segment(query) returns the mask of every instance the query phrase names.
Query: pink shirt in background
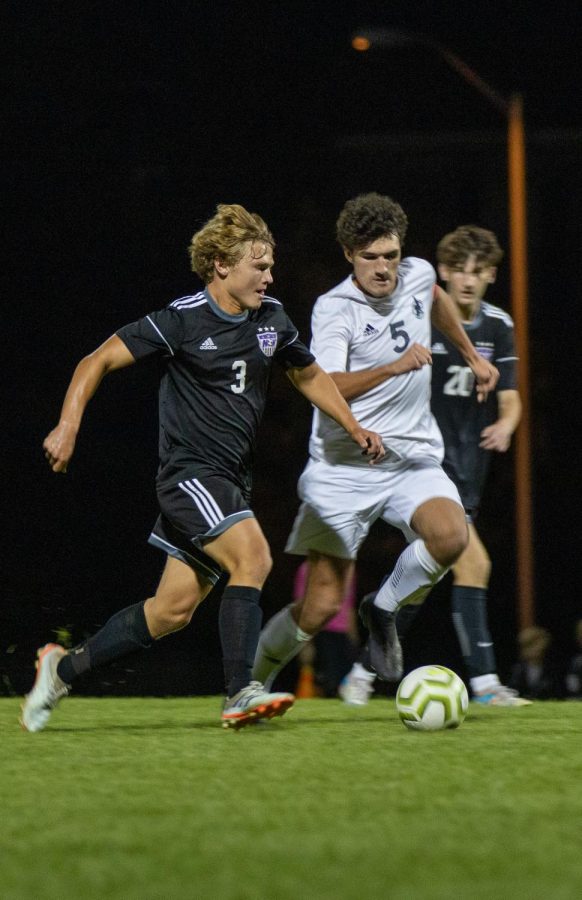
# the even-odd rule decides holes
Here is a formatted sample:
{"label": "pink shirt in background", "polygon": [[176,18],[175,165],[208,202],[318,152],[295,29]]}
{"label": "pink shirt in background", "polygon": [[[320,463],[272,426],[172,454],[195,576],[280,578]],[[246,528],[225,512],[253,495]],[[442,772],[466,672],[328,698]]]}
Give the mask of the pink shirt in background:
{"label": "pink shirt in background", "polygon": [[[356,577],[354,573],[345,596],[344,596],[341,608],[337,615],[324,626],[324,630],[347,633],[349,631],[350,621],[349,611],[354,608],[356,604]],[[304,561],[299,567],[296,573],[294,581],[294,590],[293,597],[295,601],[301,600],[305,595],[307,583],[308,567],[308,562]]]}

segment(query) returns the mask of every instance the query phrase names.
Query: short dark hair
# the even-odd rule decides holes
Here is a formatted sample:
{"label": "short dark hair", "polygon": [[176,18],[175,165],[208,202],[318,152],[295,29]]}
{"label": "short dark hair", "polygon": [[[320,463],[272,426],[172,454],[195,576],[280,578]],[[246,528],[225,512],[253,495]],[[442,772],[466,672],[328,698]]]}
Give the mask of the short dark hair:
{"label": "short dark hair", "polygon": [[377,239],[389,235],[396,235],[403,246],[408,224],[408,219],[401,206],[389,197],[381,195],[376,192],[371,192],[366,194],[362,194],[346,202],[336,222],[336,233],[337,239],[342,246],[352,252],[368,245]]}
{"label": "short dark hair", "polygon": [[438,263],[451,267],[464,263],[470,255],[475,255],[477,263],[488,266],[497,266],[503,258],[503,251],[499,245],[496,236],[492,231],[473,225],[460,226],[454,231],[444,236],[438,244],[436,253]]}

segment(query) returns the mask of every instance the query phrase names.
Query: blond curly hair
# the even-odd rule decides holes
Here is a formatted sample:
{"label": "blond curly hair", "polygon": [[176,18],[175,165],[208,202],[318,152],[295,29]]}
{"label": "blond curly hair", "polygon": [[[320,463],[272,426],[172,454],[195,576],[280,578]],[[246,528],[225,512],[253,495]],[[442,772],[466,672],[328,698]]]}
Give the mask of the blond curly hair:
{"label": "blond curly hair", "polygon": [[206,285],[212,281],[215,271],[214,264],[216,259],[231,267],[241,260],[245,252],[245,246],[249,241],[260,246],[252,254],[261,257],[265,252],[267,247],[275,248],[275,241],[266,223],[258,214],[249,212],[239,204],[219,204],[213,217],[194,235],[188,248],[192,270],[201,277]]}

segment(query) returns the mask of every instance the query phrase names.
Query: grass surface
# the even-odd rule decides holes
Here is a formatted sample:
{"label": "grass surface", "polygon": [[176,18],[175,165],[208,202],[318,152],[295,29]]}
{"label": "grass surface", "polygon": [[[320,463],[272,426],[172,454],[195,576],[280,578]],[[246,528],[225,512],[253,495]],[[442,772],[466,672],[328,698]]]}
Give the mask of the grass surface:
{"label": "grass surface", "polygon": [[396,718],[393,702],[379,697],[357,711],[331,700],[302,700],[284,719],[234,732],[220,729],[218,698],[122,699],[67,698],[43,733],[26,734],[17,727],[18,701],[0,699],[1,763],[0,897],[4,900],[63,898],[274,900],[388,898],[392,900],[506,900],[557,900],[582,897],[582,703],[539,703],[524,709],[471,708],[466,721],[457,732],[409,733]]}

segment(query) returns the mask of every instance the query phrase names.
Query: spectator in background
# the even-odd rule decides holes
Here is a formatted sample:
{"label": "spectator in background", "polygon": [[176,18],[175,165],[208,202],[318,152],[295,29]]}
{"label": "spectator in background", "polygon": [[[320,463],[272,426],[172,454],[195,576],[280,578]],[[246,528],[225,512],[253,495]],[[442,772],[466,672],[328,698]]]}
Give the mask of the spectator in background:
{"label": "spectator in background", "polygon": [[575,623],[575,631],[574,635],[576,650],[574,654],[570,659],[565,678],[566,695],[571,698],[582,699],[582,618]]}
{"label": "spectator in background", "polygon": [[519,661],[514,665],[510,680],[510,686],[522,696],[532,699],[558,699],[564,697],[564,692],[560,675],[551,655],[552,636],[547,629],[539,626],[531,626],[521,630],[518,635],[519,655]]}

